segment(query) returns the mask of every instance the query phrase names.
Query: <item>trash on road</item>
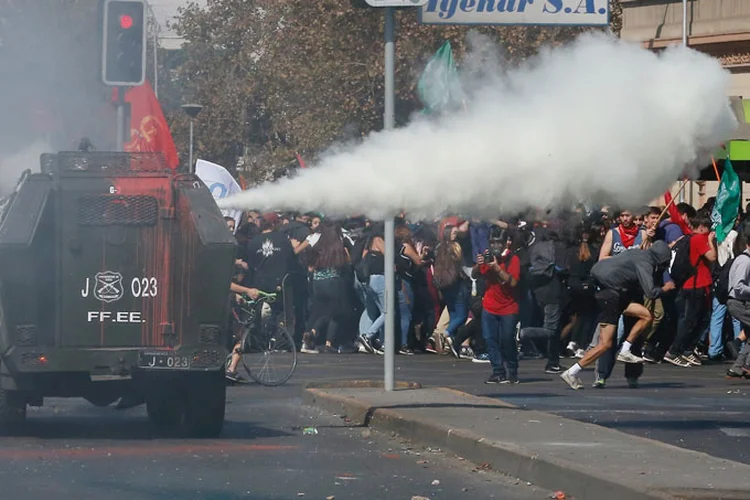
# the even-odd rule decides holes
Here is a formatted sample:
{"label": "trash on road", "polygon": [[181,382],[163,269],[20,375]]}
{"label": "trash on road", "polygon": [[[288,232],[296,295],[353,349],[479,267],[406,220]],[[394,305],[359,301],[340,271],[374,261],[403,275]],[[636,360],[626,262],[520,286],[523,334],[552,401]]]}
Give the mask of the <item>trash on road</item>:
{"label": "trash on road", "polygon": [[319,433],[318,432],[317,428],[313,427],[305,427],[303,430],[303,435],[316,435]]}
{"label": "trash on road", "polygon": [[555,491],[553,498],[556,500],[566,500],[567,496],[566,495],[563,491],[557,491],[556,493]]}
{"label": "trash on road", "polygon": [[431,484],[433,486],[438,486],[440,485],[440,481],[436,479],[437,480],[433,480]]}

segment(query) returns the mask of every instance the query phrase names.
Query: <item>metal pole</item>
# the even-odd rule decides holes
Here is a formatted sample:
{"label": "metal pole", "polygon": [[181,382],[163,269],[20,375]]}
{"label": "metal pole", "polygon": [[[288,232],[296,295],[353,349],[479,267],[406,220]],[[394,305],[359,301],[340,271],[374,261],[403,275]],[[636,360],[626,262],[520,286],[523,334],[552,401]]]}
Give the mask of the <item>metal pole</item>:
{"label": "metal pole", "polygon": [[[395,260],[395,227],[393,215],[385,219],[385,270],[385,339],[384,368],[385,374],[384,385],[385,391],[393,391],[395,387],[395,353],[397,349],[395,337],[395,325],[396,285],[394,264]],[[394,30],[394,11],[392,7],[385,7],[385,24],[384,28],[385,54],[384,70],[385,80],[385,97],[384,130],[394,129],[395,123],[395,53]]]}
{"label": "metal pole", "polygon": [[189,162],[188,171],[189,173],[193,173],[193,125],[194,121],[192,118],[190,121],[190,126],[189,149]]}
{"label": "metal pole", "polygon": [[156,19],[154,18],[153,46],[154,48],[153,56],[154,72],[154,92],[156,97],[158,98],[158,89],[159,85],[158,70],[158,37]]}
{"label": "metal pole", "polygon": [[[687,48],[687,0],[682,0],[682,46]],[[693,205],[693,181],[690,181],[690,204]],[[680,203],[685,202],[685,190],[683,189],[680,193]]]}
{"label": "metal pole", "polygon": [[125,87],[117,87],[117,93],[118,97],[116,107],[116,118],[117,122],[116,137],[116,151],[120,152],[124,151],[126,125],[125,108]]}

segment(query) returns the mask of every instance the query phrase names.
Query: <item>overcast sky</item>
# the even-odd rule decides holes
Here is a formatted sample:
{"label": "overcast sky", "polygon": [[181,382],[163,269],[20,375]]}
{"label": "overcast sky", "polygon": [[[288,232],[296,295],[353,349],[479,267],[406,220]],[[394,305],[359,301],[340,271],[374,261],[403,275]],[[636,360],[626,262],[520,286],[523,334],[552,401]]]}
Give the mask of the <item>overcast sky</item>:
{"label": "overcast sky", "polygon": [[[163,30],[162,36],[169,34],[166,28],[166,21],[174,21],[173,18],[177,13],[178,7],[186,5],[191,2],[188,0],[148,0],[151,6],[157,19]],[[201,5],[205,5],[206,0],[192,0]]]}

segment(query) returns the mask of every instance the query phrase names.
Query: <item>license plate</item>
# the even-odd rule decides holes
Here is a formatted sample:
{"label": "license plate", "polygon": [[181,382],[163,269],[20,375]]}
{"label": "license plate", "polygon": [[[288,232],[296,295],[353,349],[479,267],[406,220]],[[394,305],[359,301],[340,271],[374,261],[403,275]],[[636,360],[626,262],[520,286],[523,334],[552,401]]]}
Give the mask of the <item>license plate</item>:
{"label": "license plate", "polygon": [[138,366],[142,368],[161,369],[189,369],[191,366],[190,357],[177,355],[173,352],[151,351],[141,352],[139,354]]}

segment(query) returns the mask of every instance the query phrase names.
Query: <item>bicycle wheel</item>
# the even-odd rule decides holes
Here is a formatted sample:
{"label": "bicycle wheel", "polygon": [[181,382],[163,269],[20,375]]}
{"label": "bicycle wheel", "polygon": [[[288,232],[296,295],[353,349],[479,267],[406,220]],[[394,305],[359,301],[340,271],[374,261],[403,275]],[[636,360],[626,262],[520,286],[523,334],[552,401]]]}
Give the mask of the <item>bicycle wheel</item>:
{"label": "bicycle wheel", "polygon": [[253,329],[247,329],[243,342],[242,364],[251,379],[262,385],[269,386],[280,386],[289,380],[296,369],[297,363],[297,355],[296,348],[293,338],[283,326],[274,330],[269,328]]}

